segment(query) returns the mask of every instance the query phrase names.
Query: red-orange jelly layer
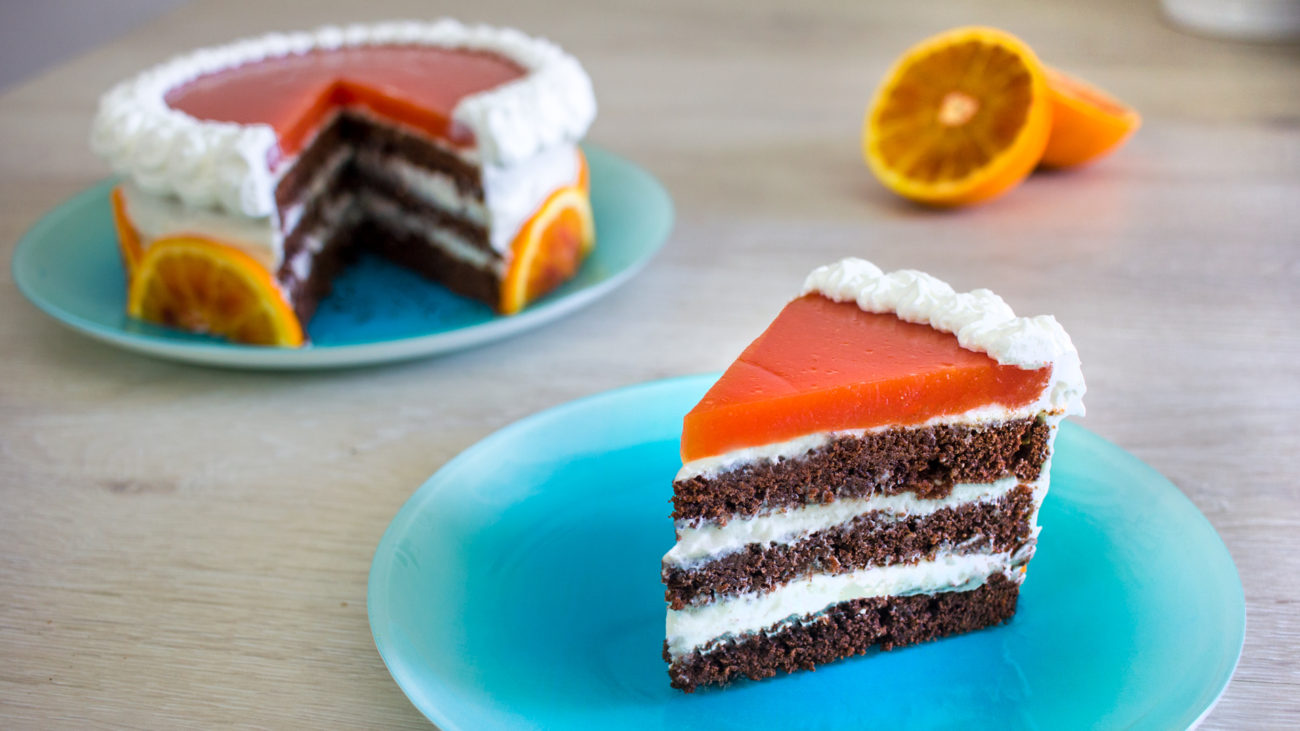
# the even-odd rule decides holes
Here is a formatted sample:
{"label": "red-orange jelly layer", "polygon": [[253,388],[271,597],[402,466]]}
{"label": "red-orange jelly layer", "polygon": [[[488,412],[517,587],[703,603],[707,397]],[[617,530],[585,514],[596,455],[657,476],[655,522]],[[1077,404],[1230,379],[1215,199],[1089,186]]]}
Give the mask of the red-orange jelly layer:
{"label": "red-orange jelly layer", "polygon": [[980,406],[995,404],[1012,408],[1033,402],[1047,385],[1051,368],[1028,370],[999,364],[986,354],[961,348],[955,335],[900,320],[895,315],[866,313],[854,303],[837,303],[815,294],[793,300],[723,375],[684,420],[681,457],[687,462],[737,449],[792,439],[812,432],[876,427],[889,424],[914,425],[935,417],[961,413]]}
{"label": "red-orange jelly layer", "polygon": [[360,106],[382,116],[461,145],[473,142],[469,131],[453,128],[450,117],[455,106],[464,96],[491,89],[525,75],[522,67],[506,58],[488,52],[410,45],[404,46],[359,46],[265,59],[200,77],[167,93],[166,104],[200,119],[248,124],[265,122],[276,131],[282,156],[296,154],[330,113],[339,106]]}

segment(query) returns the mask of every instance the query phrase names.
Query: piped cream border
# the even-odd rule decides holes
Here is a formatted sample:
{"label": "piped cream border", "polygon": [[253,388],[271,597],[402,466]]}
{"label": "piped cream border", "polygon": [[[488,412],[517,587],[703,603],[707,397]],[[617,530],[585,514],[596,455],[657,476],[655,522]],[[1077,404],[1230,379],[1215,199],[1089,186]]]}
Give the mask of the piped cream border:
{"label": "piped cream border", "polygon": [[202,75],[264,59],[323,49],[368,45],[421,45],[489,51],[509,58],[528,70],[523,78],[462,99],[453,111],[453,120],[473,132],[480,162],[500,166],[512,166],[558,144],[573,144],[583,136],[595,116],[596,107],[590,79],[577,60],[552,43],[512,29],[465,25],[445,18],[435,22],[401,21],[340,27],[328,26],[307,32],[275,33],[187,53],[154,67],[114,87],[103,96],[92,128],[91,147],[143,190],[156,195],[174,195],[189,206],[219,209],[252,218],[264,218],[273,214],[275,176],[270,167],[271,153],[278,143],[270,125],[203,121],[167,106],[166,92]]}

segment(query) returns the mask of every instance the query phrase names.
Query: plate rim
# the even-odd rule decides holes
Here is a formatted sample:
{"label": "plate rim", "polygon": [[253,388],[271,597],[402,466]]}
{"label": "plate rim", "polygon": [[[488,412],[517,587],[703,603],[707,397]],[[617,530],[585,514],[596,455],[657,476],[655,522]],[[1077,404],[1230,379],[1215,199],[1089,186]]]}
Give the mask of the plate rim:
{"label": "plate rim", "polygon": [[[389,559],[396,555],[394,545],[407,526],[419,517],[421,506],[447,490],[448,481],[435,482],[441,474],[459,469],[462,463],[472,460],[477,452],[545,421],[559,418],[594,402],[623,398],[639,391],[667,388],[689,382],[700,382],[703,387],[722,374],[718,371],[688,374],[632,383],[586,395],[528,414],[493,431],[466,447],[439,467],[414,490],[387,525],[375,547],[367,580],[367,614],[373,643],[389,674],[407,699],[420,713],[440,728],[453,731],[464,727],[412,688],[421,685],[409,676],[405,659],[399,660],[378,615],[378,597],[382,589],[390,584],[389,576],[394,564]],[[1223,538],[1208,518],[1172,480],[1130,452],[1102,436],[1074,422],[1068,422],[1067,428],[1078,433],[1079,437],[1100,443],[1160,484],[1174,499],[1193,511],[1209,530],[1226,560],[1231,573],[1233,593],[1226,601],[1240,604],[1239,634],[1232,643],[1234,653],[1225,673],[1212,681],[1215,685],[1214,695],[1196,715],[1183,719],[1189,729],[1198,726],[1219,703],[1234,677],[1244,650],[1248,613],[1240,572]]]}
{"label": "plate rim", "polygon": [[[534,424],[559,417],[593,402],[641,390],[648,390],[669,384],[708,377],[716,378],[720,373],[682,375],[630,384],[585,395],[523,416],[491,432],[459,452],[427,477],[403,503],[386,527],[373,552],[367,579],[366,592],[367,616],[371,631],[371,639],[385,667],[404,695],[420,713],[439,728],[448,731],[458,731],[464,727],[458,722],[439,713],[435,706],[424,707],[413,697],[408,685],[398,678],[407,676],[405,665],[396,665],[381,643],[381,635],[387,638],[387,632],[378,622],[375,604],[381,577],[387,578],[390,565],[381,566],[380,562],[386,548],[399,539],[398,524],[405,526],[415,520],[419,513],[408,509],[419,503],[427,502],[445,489],[440,485],[432,484],[440,473],[459,468],[459,464],[473,460],[473,452],[492,443],[508,439],[516,432],[531,428]],[[396,551],[389,549],[388,555],[396,555]]]}
{"label": "plate rim", "polygon": [[654,242],[638,249],[630,263],[598,282],[528,308],[518,314],[441,332],[357,343],[281,348],[253,346],[230,343],[175,340],[146,333],[133,333],[93,322],[64,309],[39,294],[35,283],[27,281],[35,252],[70,209],[83,206],[100,197],[121,178],[112,176],[96,181],[43,213],[19,238],[10,259],[10,274],[21,295],[38,310],[75,332],[128,351],[177,362],[240,370],[289,371],[321,370],[395,363],[454,352],[510,337],[558,319],[599,300],[640,273],[668,242],[676,222],[676,204],[663,182],[641,164],[605,148],[584,142],[580,147],[591,157],[604,157],[639,172],[654,191],[665,213],[651,238]]}

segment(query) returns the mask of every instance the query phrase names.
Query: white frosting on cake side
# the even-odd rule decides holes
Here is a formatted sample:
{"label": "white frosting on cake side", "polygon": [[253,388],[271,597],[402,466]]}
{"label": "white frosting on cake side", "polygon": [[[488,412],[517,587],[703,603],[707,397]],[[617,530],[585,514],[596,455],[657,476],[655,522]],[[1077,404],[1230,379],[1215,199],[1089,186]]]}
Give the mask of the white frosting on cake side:
{"label": "white frosting on cake side", "polygon": [[560,187],[577,184],[579,173],[579,158],[576,144],[563,144],[544,150],[509,167],[490,163],[483,166],[482,173],[484,200],[489,220],[489,243],[496,251],[507,252],[525,223],[538,211],[549,196]]}
{"label": "white frosting on cake side", "polygon": [[575,143],[588,129],[596,110],[590,79],[577,61],[554,44],[510,29],[465,25],[447,18],[433,23],[409,21],[322,28],[310,32],[278,33],[196,51],[170,60],[114,87],[102,97],[90,138],[93,150],[145,191],[158,196],[174,196],[194,208],[215,208],[251,218],[274,218],[276,173],[270,168],[278,143],[271,126],[263,124],[244,125],[198,119],[167,105],[164,97],[170,90],[202,76],[268,58],[357,45],[424,45],[492,52],[510,59],[526,69],[524,77],[462,99],[451,113],[454,121],[474,133],[478,157],[483,164],[509,168],[553,147]]}
{"label": "white frosting on cake side", "polygon": [[129,179],[122,183],[121,188],[127,214],[140,236],[142,247],[146,250],[158,239],[172,236],[195,235],[220,241],[247,253],[270,271],[274,272],[282,262],[283,236],[270,217],[252,218],[234,215],[213,209],[192,209],[174,197],[154,195],[142,190]]}
{"label": "white frosting on cake side", "polygon": [[817,293],[836,302],[855,302],[864,312],[893,313],[904,321],[927,325],[956,335],[962,347],[987,354],[999,363],[1029,369],[1052,368],[1051,378],[1041,400],[1046,410],[1082,416],[1085,412],[1082,399],[1086,390],[1078,353],[1064,329],[1053,316],[1018,317],[1000,297],[984,288],[958,294],[945,282],[923,272],[912,270],[900,270],[887,274],[868,261],[857,258],[846,258],[838,262],[817,268],[806,278],[801,294]]}

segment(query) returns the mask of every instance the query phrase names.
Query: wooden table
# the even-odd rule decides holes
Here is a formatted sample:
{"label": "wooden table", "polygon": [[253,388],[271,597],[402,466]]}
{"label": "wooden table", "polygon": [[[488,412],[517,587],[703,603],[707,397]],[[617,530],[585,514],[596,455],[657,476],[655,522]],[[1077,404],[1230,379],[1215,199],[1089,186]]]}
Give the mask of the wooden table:
{"label": "wooden table", "polygon": [[[371,642],[365,609],[366,577],[373,549],[393,514],[420,483],[460,450],[519,417],[589,393],[655,378],[722,368],[763,327],[812,266],[853,253],[885,266],[923,268],[964,288],[987,285],[1024,313],[1054,312],[1072,334],[1089,380],[1087,427],[1130,450],[1172,479],[1218,528],[1238,564],[1250,608],[1246,645],[1236,677],[1205,725],[1216,729],[1300,725],[1300,552],[1297,548],[1300,428],[1300,54],[1295,47],[1238,45],[1184,35],[1162,23],[1154,3],[828,3],[814,13],[792,3],[530,4],[460,0],[440,3],[437,12],[528,29],[558,41],[586,62],[602,109],[590,139],[649,166],[675,195],[679,219],[668,246],[642,275],[594,307],[530,334],[461,354],[389,367],[297,374],[222,371],[178,365],[121,352],[68,331],[21,300],[6,269],[0,280],[0,727],[49,727],[202,725],[420,727],[425,723],[387,674]],[[945,214],[917,209],[884,193],[860,162],[859,127],[865,103],[893,56],[928,33],[975,21],[1017,31],[1047,59],[1109,88],[1144,112],[1145,127],[1121,153],[1087,170],[1039,176],[993,205]],[[118,80],[185,49],[265,31],[389,17],[429,17],[429,3],[322,2],[302,11],[256,1],[196,3],[0,95],[0,255],[48,209],[108,173],[84,142],[98,94]]]}

